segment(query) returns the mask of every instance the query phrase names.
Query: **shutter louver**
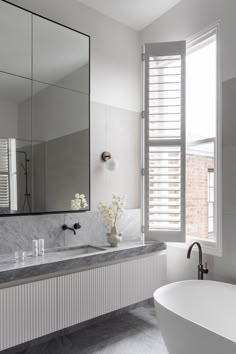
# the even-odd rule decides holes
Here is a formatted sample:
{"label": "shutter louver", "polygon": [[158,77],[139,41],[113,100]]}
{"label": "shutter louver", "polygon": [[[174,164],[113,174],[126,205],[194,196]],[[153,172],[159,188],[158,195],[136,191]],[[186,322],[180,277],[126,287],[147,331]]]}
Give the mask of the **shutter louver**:
{"label": "shutter louver", "polygon": [[0,139],[0,208],[2,209],[6,209],[6,213],[10,208],[10,201],[9,180],[9,164],[8,143],[8,139]]}
{"label": "shutter louver", "polygon": [[185,42],[176,42],[172,43],[149,44],[145,45],[145,230],[146,238],[150,240],[171,241],[183,241],[185,238],[185,57],[186,47]]}

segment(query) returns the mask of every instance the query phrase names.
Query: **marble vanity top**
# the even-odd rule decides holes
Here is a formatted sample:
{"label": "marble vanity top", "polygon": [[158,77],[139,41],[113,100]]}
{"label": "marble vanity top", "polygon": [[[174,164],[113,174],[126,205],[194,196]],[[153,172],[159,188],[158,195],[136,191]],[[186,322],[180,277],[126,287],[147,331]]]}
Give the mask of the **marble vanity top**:
{"label": "marble vanity top", "polygon": [[12,282],[17,282],[29,279],[30,278],[40,277],[55,273],[59,274],[66,273],[70,271],[78,271],[85,268],[95,267],[100,264],[110,262],[116,262],[129,259],[130,258],[147,254],[164,250],[166,249],[166,245],[162,242],[158,243],[126,242],[128,243],[122,243],[119,247],[113,248],[108,246],[94,245],[92,246],[103,248],[97,252],[87,254],[73,255],[66,252],[60,252],[53,250],[47,250],[44,256],[33,257],[31,256],[26,257],[23,262],[16,263],[13,259],[13,257],[4,257],[0,262],[0,284]]}

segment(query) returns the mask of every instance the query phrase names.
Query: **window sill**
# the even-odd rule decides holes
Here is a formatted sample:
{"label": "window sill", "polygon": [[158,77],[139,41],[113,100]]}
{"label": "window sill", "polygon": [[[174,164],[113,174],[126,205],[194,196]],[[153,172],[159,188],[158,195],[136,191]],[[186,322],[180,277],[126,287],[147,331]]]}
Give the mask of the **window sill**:
{"label": "window sill", "polygon": [[198,242],[200,243],[202,247],[203,253],[208,254],[213,256],[222,257],[222,248],[220,243],[219,245],[216,241],[212,240],[206,240],[201,238],[197,238],[187,237],[187,241],[183,243],[179,243],[169,242],[167,244],[168,246],[182,248],[186,250],[188,249],[190,245],[194,242]]}

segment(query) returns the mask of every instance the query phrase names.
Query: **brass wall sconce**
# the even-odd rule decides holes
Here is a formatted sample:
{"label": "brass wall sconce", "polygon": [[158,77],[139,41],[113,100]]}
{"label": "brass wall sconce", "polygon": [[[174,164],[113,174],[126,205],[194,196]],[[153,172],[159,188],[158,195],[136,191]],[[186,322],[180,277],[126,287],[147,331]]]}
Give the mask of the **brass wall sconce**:
{"label": "brass wall sconce", "polygon": [[105,166],[107,170],[112,171],[116,170],[117,168],[118,170],[119,164],[119,163],[117,159],[112,158],[112,157],[110,152],[105,151],[101,154],[101,158],[104,163],[105,161]]}

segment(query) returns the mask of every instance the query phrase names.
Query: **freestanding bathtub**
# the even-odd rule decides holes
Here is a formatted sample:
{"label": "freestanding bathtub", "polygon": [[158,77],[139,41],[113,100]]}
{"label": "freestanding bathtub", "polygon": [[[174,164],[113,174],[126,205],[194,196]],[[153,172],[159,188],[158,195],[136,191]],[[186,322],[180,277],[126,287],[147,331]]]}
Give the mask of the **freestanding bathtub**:
{"label": "freestanding bathtub", "polygon": [[236,286],[220,282],[190,280],[170,284],[156,290],[154,294],[155,305],[161,331],[168,350],[170,354],[236,354]]}

